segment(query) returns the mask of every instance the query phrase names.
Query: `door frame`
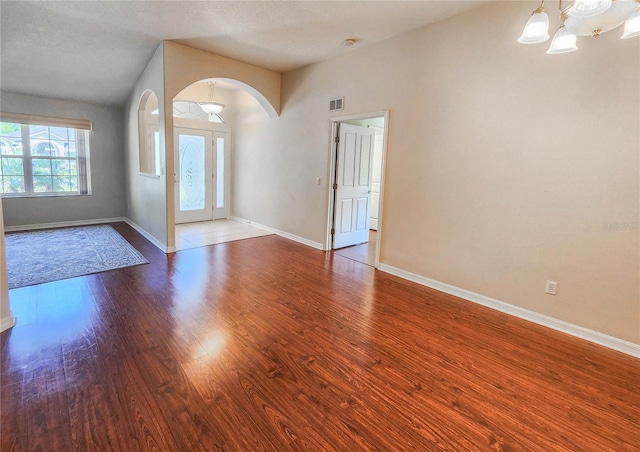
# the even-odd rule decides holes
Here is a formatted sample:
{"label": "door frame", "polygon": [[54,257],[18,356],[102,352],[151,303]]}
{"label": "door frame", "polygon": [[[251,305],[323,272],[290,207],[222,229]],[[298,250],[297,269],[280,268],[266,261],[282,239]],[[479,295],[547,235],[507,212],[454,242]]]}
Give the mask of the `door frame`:
{"label": "door frame", "polygon": [[379,267],[380,248],[383,229],[383,216],[384,192],[386,173],[386,157],[388,144],[389,128],[389,110],[374,112],[364,113],[334,117],[330,118],[329,130],[330,129],[327,171],[326,222],[326,231],[324,247],[325,251],[332,251],[332,237],[331,230],[333,226],[334,219],[335,199],[335,188],[334,190],[337,153],[337,144],[335,141],[340,123],[355,120],[370,119],[384,117],[384,132],[382,147],[382,163],[378,228],[374,264],[375,269]]}
{"label": "door frame", "polygon": [[[209,131],[214,133],[221,133],[228,134],[228,142],[224,145],[229,147],[228,163],[225,157],[225,171],[229,173],[229,186],[225,192],[225,202],[230,215],[231,209],[231,187],[232,183],[231,179],[232,139],[232,132],[231,128],[226,126],[222,123],[218,123],[173,117],[173,128],[191,129],[205,131]],[[214,160],[212,163],[215,168],[216,162],[216,153],[214,153]],[[211,183],[216,184],[218,180],[215,180]],[[216,201],[215,196],[213,200],[214,206]],[[174,215],[174,225],[177,224]],[[178,168],[173,168],[175,172]],[[174,174],[174,185],[175,183],[175,176]],[[213,188],[215,194],[215,185]]]}

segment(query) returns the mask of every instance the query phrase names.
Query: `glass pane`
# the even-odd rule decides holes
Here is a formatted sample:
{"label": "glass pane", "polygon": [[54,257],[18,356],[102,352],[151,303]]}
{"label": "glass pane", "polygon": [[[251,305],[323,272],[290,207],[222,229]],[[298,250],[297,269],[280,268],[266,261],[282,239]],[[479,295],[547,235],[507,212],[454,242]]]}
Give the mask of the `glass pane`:
{"label": "glass pane", "polygon": [[50,127],[49,129],[50,139],[56,141],[60,141],[64,142],[69,140],[69,130],[68,128],[60,127]]}
{"label": "glass pane", "polygon": [[22,155],[22,143],[21,128],[20,124],[0,122],[0,154],[7,155]]}
{"label": "glass pane", "polygon": [[33,186],[34,192],[38,193],[47,192],[52,192],[53,185],[51,176],[37,176],[33,175]]}
{"label": "glass pane", "polygon": [[217,158],[216,181],[216,208],[224,208],[224,200],[225,194],[224,190],[225,186],[225,174],[224,143],[225,142],[224,138],[219,137],[216,141]]}
{"label": "glass pane", "polygon": [[11,176],[21,176],[24,174],[23,165],[23,158],[1,158],[1,164],[0,175]]}
{"label": "glass pane", "polygon": [[30,141],[31,149],[31,154],[35,156],[56,156],[56,150],[57,148],[55,144],[51,142],[37,139]]}
{"label": "glass pane", "polygon": [[51,161],[52,167],[52,175],[76,175],[76,160],[59,159],[55,159]]}
{"label": "glass pane", "polygon": [[34,176],[39,175],[52,175],[51,164],[51,159],[35,159],[35,157],[32,161],[32,171]]}
{"label": "glass pane", "polygon": [[160,167],[161,169],[160,160],[160,136],[159,131],[155,131],[154,134],[154,146],[155,170],[155,174],[160,174]]}
{"label": "glass pane", "polygon": [[180,211],[199,210],[205,209],[205,140],[203,136],[185,135],[179,134],[179,158],[180,184]]}
{"label": "glass pane", "polygon": [[77,187],[74,187],[73,178],[69,176],[54,176],[53,179],[53,192],[72,192],[77,191]]}
{"label": "glass pane", "polygon": [[2,178],[2,193],[25,193],[24,178],[20,176],[14,176],[8,177],[6,176]]}
{"label": "glass pane", "polygon": [[64,143],[65,152],[65,156],[72,157],[77,157],[78,153],[77,152],[77,143],[74,141],[69,141],[68,143]]}

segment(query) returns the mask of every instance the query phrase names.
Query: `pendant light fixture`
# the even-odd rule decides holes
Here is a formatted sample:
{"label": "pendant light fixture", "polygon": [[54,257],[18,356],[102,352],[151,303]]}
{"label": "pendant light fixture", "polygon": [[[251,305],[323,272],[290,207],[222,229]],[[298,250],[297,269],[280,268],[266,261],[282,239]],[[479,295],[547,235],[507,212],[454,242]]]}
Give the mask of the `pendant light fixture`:
{"label": "pendant light fixture", "polygon": [[209,82],[209,91],[208,100],[205,102],[200,102],[198,103],[200,107],[205,113],[212,114],[216,114],[220,113],[225,106],[224,104],[214,101],[214,89],[215,83],[210,81]]}
{"label": "pendant light fixture", "polygon": [[640,5],[629,18],[625,21],[623,35],[620,39],[625,39],[633,37],[640,35]]}
{"label": "pendant light fixture", "polygon": [[551,43],[550,47],[546,53],[551,54],[568,53],[577,50],[577,36],[566,28],[565,23],[568,18],[567,12],[562,9],[562,0],[559,0],[560,19],[562,24],[554,36]]}
{"label": "pendant light fixture", "polygon": [[[640,0],[576,0],[570,7],[562,8],[562,0],[559,0],[559,10],[562,24],[554,36],[547,54],[565,53],[577,50],[576,40],[578,36],[590,36],[595,38],[624,24],[623,39],[629,38],[640,35]],[[548,31],[548,19],[543,0],[541,4],[532,14],[518,42],[528,44],[543,42],[549,38]]]}
{"label": "pendant light fixture", "polygon": [[542,0],[541,5],[535,10],[533,12],[524,29],[522,34],[518,40],[518,42],[525,44],[533,44],[543,42],[549,39],[548,31],[549,25],[549,19],[544,6],[544,0]]}

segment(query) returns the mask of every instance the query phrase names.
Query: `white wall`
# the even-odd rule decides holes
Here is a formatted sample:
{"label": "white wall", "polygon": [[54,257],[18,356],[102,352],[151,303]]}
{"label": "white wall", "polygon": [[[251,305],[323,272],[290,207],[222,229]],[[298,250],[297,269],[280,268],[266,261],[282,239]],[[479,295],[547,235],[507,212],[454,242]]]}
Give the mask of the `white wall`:
{"label": "white wall", "polygon": [[5,238],[4,233],[3,210],[2,206],[3,202],[0,202],[0,332],[5,330],[15,325],[15,321],[10,310],[7,268],[6,261]]}
{"label": "white wall", "polygon": [[[161,162],[165,162],[164,125],[164,69],[163,46],[161,43],[137,83],[125,107],[125,160],[127,184],[127,218],[145,231],[160,246],[166,249],[167,243],[166,210],[166,202],[167,198],[165,190],[167,183],[166,162],[162,167],[159,177],[151,177],[140,174],[138,126],[138,112],[140,100],[147,89],[152,90],[158,98]],[[168,180],[173,181],[172,173]]]}
{"label": "white wall", "polygon": [[[640,344],[639,230],[640,66],[640,40],[619,40],[620,31],[609,32],[597,39],[579,38],[579,52],[562,55],[545,55],[547,45],[522,46],[515,42],[536,3],[498,2],[318,64],[282,75],[282,117],[271,121],[248,99],[244,99],[245,111],[237,118],[235,155],[234,214],[318,242],[324,242],[328,186],[315,186],[316,176],[326,181],[330,133],[328,100],[345,95],[345,115],[390,110],[381,257],[383,263],[624,340]],[[543,294],[546,279],[559,282],[556,297]]]}
{"label": "white wall", "polygon": [[7,198],[3,199],[5,226],[16,226],[122,217],[125,215],[125,197],[123,116],[122,108],[44,98],[5,92],[1,92],[2,110],[7,112],[79,119],[87,119],[92,121],[93,129],[90,133],[90,158],[92,195],[19,198]]}

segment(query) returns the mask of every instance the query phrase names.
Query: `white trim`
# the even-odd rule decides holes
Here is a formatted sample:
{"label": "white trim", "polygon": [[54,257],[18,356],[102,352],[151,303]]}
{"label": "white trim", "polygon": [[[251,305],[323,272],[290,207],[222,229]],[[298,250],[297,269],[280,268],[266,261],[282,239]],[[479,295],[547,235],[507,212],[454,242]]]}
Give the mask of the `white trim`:
{"label": "white trim", "polygon": [[232,216],[228,219],[242,223],[248,224],[263,230],[268,231],[280,236],[288,239],[305,245],[320,250],[324,250],[322,244],[287,232],[283,231],[238,217]]}
{"label": "white trim", "polygon": [[16,323],[16,319],[12,316],[8,316],[3,318],[0,321],[0,332],[2,332],[8,329],[13,327]]}
{"label": "white trim", "polygon": [[484,306],[547,327],[612,349],[635,357],[640,358],[640,345],[617,338],[532,311],[501,301],[425,277],[385,264],[380,264],[378,269],[385,272],[437,290]]}
{"label": "white trim", "polygon": [[167,247],[145,230],[129,219],[125,217],[111,217],[113,218],[108,218],[85,220],[80,220],[61,222],[26,225],[10,226],[5,227],[5,232],[14,232],[36,230],[59,228],[79,226],[83,226],[121,222],[125,222],[148,240],[159,249],[165,253],[169,253],[177,251],[177,247]]}
{"label": "white trim", "polygon": [[171,247],[168,247],[163,244],[156,238],[147,231],[138,225],[134,222],[127,218],[124,218],[123,221],[125,222],[143,236],[148,240],[155,246],[166,254],[178,251],[175,246]]}
{"label": "white trim", "polygon": [[101,224],[120,222],[126,221],[125,217],[113,217],[111,218],[94,219],[84,220],[78,220],[61,222],[45,223],[25,225],[5,226],[5,232],[10,232],[25,231],[47,229],[92,225]]}

